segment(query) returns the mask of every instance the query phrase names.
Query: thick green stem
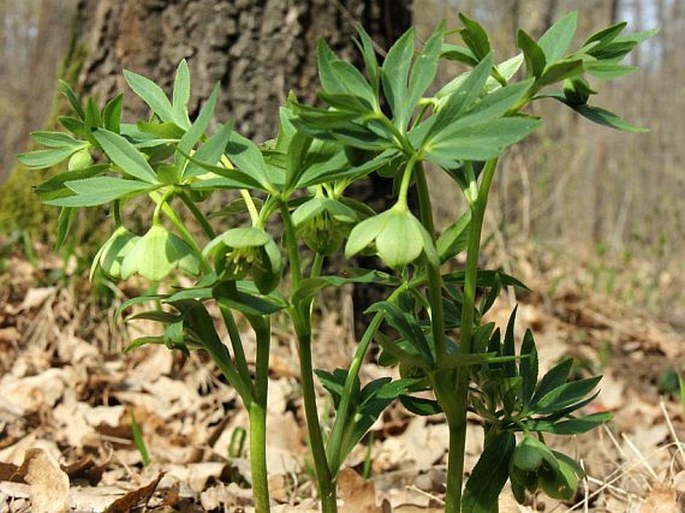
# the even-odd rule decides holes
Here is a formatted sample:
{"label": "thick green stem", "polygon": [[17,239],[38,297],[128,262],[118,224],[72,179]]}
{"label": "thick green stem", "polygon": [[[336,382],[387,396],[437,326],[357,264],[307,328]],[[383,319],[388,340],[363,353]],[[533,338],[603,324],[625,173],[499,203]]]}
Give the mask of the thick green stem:
{"label": "thick green stem", "polygon": [[[459,349],[461,354],[471,354],[473,347],[474,317],[478,264],[483,223],[489,192],[498,160],[493,158],[487,162],[483,171],[483,178],[476,197],[471,204],[472,215],[467,250]],[[446,513],[460,513],[463,482],[464,459],[466,440],[469,370],[466,366],[458,372],[456,394],[454,398],[454,415],[446,415],[449,428],[450,437],[447,476]],[[440,395],[437,389],[435,395]]]}
{"label": "thick green stem", "polygon": [[280,208],[284,232],[284,242],[287,250],[293,290],[299,289],[302,276],[302,272],[300,266],[300,258],[297,243],[296,231],[289,210],[287,202],[280,202]]}
{"label": "thick green stem", "polygon": [[270,344],[270,323],[268,317],[252,318],[252,324],[256,334],[257,343],[256,370],[253,402],[249,404],[248,409],[250,425],[250,460],[252,480],[253,496],[256,513],[268,513],[270,509],[266,455],[266,421],[268,386],[268,379]]}
{"label": "thick green stem", "polygon": [[[436,353],[436,357],[438,361],[447,355],[447,347],[444,329],[444,315],[442,299],[442,279],[439,266],[434,266],[427,262],[427,267],[426,271],[428,277],[429,299],[431,306],[431,323]],[[416,168],[415,173],[417,189],[419,200],[421,222],[433,239],[435,236],[435,228],[429,191],[423,167],[419,164]]]}
{"label": "thick green stem", "polygon": [[250,460],[252,483],[252,493],[255,506],[256,513],[269,513],[270,507],[266,461],[266,407],[255,402],[248,406],[250,439]]}
{"label": "thick green stem", "polygon": [[[314,382],[311,346],[311,324],[310,305],[306,304],[290,308],[299,348],[299,358],[302,392],[310,446],[315,468],[318,489],[321,499],[322,513],[337,513],[336,488],[329,468],[319,420]],[[302,280],[302,273],[295,228],[286,202],[281,202],[280,207],[284,230],[284,239],[289,261],[293,292],[298,290]]]}
{"label": "thick green stem", "polygon": [[336,488],[328,463],[319,420],[313,374],[311,346],[311,331],[309,311],[308,306],[300,311],[294,311],[293,316],[299,347],[299,358],[303,399],[309,439],[316,475],[323,513],[337,513]]}

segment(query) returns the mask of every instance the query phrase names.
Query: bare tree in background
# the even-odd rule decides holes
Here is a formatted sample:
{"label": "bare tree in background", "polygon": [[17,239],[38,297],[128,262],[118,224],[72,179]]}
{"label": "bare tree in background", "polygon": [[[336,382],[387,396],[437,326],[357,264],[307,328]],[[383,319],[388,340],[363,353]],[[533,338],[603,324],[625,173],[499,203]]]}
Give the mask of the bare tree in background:
{"label": "bare tree in background", "polygon": [[50,110],[56,75],[63,51],[68,42],[74,1],[68,0],[59,1],[31,0],[13,1],[0,0],[0,78],[3,87],[0,97],[0,112],[4,121],[0,137],[0,184],[4,181],[14,163],[14,156],[26,143],[28,131],[40,128]]}

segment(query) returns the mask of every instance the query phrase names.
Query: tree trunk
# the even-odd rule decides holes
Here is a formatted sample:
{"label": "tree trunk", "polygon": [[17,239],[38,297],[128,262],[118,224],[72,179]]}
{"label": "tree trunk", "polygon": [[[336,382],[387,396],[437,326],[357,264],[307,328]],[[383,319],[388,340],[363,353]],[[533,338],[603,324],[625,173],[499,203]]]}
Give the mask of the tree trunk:
{"label": "tree trunk", "polygon": [[[86,55],[78,86],[82,93],[96,95],[102,101],[126,89],[122,74],[124,68],[146,75],[170,91],[176,66],[185,57],[190,67],[193,94],[191,116],[218,80],[222,85],[222,93],[214,116],[221,121],[235,120],[237,131],[260,142],[274,137],[278,121],[278,109],[292,89],[303,102],[314,103],[318,82],[316,63],[316,45],[319,38],[325,38],[331,47],[344,58],[361,61],[354,43],[358,22],[362,24],[380,49],[386,49],[411,25],[410,0],[79,0],[77,24]],[[374,175],[350,188],[348,193],[379,211],[387,209],[391,181]],[[356,331],[364,330],[362,313],[372,301],[384,297],[386,291],[367,286],[354,288]],[[133,94],[126,94],[127,116],[143,116],[147,109]],[[332,268],[350,265],[335,260],[329,263]]]}
{"label": "tree trunk", "polygon": [[[215,116],[222,121],[234,118],[238,130],[244,135],[261,141],[274,137],[278,119],[278,109],[291,89],[304,101],[313,102],[318,83],[316,68],[316,42],[322,37],[347,59],[357,55],[353,42],[357,23],[362,23],[381,48],[408,28],[410,21],[409,0],[123,0],[80,0],[78,6],[78,24],[81,42],[87,54],[78,85],[84,93],[98,95],[101,101],[125,89],[121,71],[127,69],[146,75],[167,89],[171,87],[175,68],[181,59],[187,58],[191,71],[194,108],[198,107],[218,80],[222,85],[222,94]],[[143,104],[128,94],[129,115],[145,113]]]}

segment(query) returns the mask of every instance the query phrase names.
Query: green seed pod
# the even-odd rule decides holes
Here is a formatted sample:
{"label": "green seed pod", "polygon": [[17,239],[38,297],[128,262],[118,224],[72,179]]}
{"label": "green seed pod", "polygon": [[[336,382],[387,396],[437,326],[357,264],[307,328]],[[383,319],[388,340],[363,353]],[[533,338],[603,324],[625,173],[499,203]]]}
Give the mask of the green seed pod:
{"label": "green seed pod", "polygon": [[578,106],[587,104],[590,95],[598,93],[592,89],[587,81],[582,76],[578,76],[564,81],[564,93],[567,103],[572,106]]}
{"label": "green seed pod", "polygon": [[75,171],[87,168],[93,165],[94,162],[90,153],[87,148],[83,148],[73,154],[69,160],[68,165],[68,171]]}

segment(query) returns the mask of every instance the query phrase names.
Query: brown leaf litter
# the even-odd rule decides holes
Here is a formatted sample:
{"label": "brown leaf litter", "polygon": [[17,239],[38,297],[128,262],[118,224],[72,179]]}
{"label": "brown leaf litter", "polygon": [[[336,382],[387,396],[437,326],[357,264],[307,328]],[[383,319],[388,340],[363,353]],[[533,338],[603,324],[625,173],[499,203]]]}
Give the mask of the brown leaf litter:
{"label": "brown leaf litter", "polygon": [[[10,275],[0,277],[0,512],[79,511],[251,511],[247,446],[234,443],[248,423],[235,393],[205,356],[197,352],[187,359],[159,347],[144,348],[125,355],[119,352],[126,334],[111,323],[112,310],[100,310],[82,277],[52,284],[48,277],[58,262],[44,261],[36,268],[13,256]],[[520,304],[518,330],[533,327],[539,344],[541,367],[547,369],[569,352],[579,360],[578,375],[604,372],[601,395],[588,411],[611,410],[617,415],[607,429],[553,443],[581,459],[589,475],[573,504],[560,504],[540,496],[520,507],[506,490],[501,499],[502,513],[541,511],[636,512],[649,513],[683,511],[685,457],[679,451],[683,433],[683,411],[675,400],[659,406],[655,375],[684,360],[684,338],[666,325],[573,289],[560,287],[553,297],[531,294]],[[341,511],[369,513],[442,511],[448,430],[439,418],[414,418],[395,405],[372,428],[374,436],[352,453],[339,479]],[[268,438],[270,479],[274,511],[317,511],[316,495],[306,451],[306,434],[291,334],[276,330],[270,377]],[[338,318],[333,310],[323,314],[324,323],[318,332],[316,355],[323,366],[345,365],[354,345],[349,336],[350,318]],[[140,426],[153,464],[145,469],[132,439],[131,413]],[[473,468],[482,447],[480,426],[470,423],[466,467]],[[490,317],[504,325],[512,306],[503,297]],[[389,371],[370,365],[363,368],[363,380],[377,377]],[[144,323],[128,329],[143,335],[155,327]],[[252,335],[246,332],[247,354],[253,356]],[[321,393],[322,412],[330,408],[330,399]],[[370,478],[359,475],[368,457]],[[538,290],[545,290],[544,284],[528,283]]]}

